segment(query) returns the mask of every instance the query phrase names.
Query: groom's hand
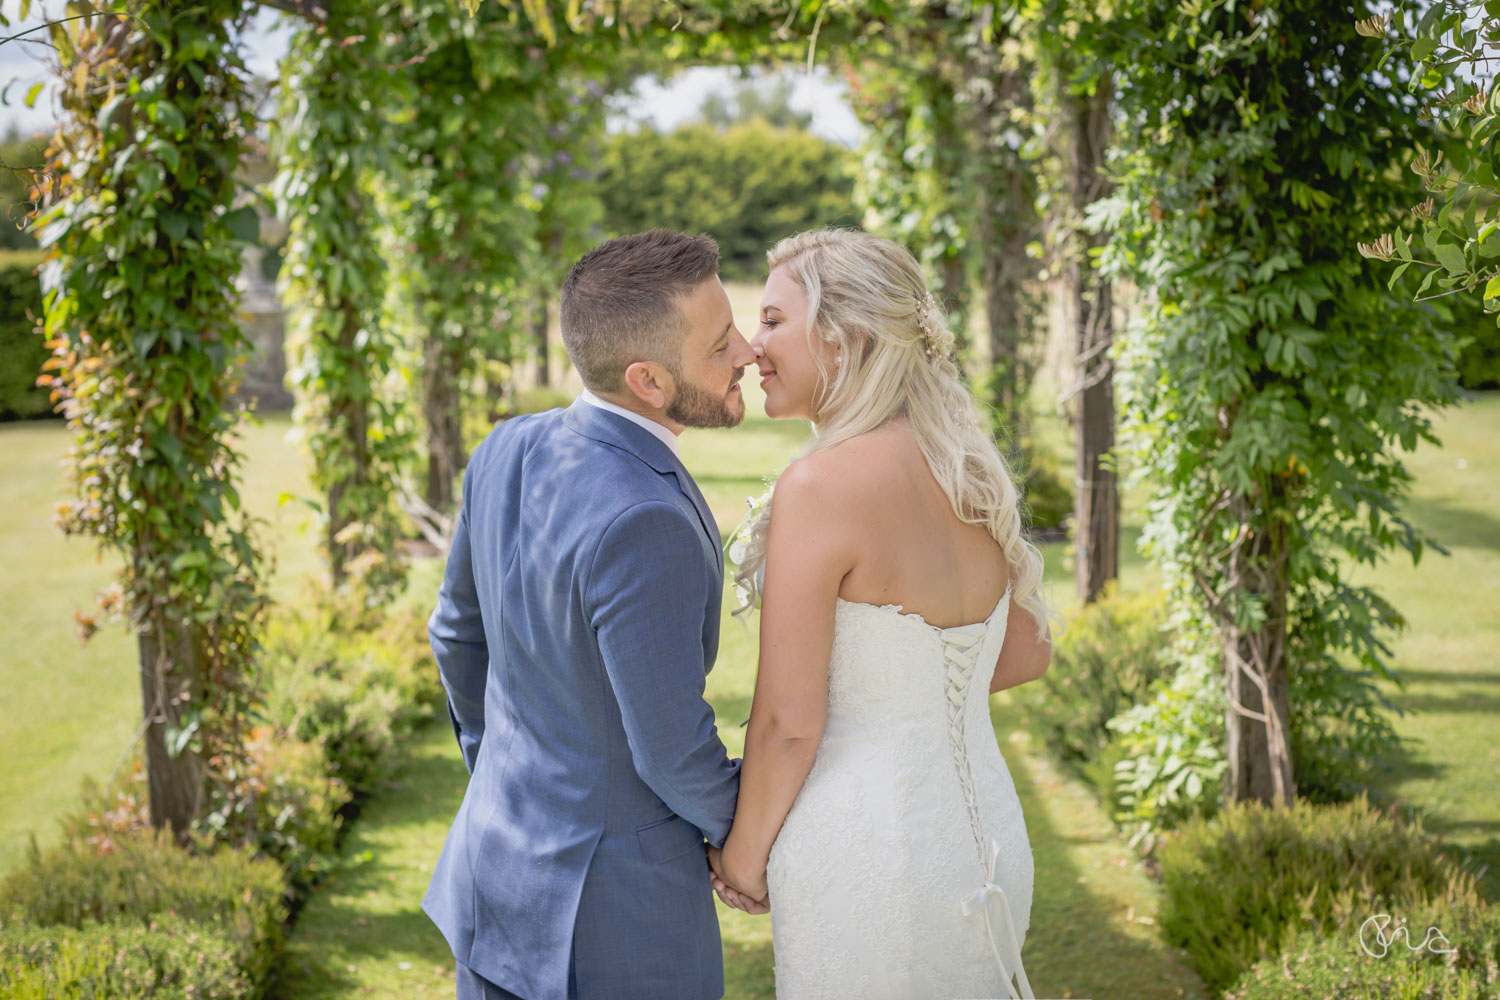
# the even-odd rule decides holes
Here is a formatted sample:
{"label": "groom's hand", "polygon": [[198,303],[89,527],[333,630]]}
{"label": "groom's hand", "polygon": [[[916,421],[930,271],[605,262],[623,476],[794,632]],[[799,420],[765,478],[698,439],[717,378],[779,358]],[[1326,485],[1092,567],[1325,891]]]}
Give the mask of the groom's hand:
{"label": "groom's hand", "polygon": [[769,912],[769,899],[758,900],[733,888],[722,877],[722,850],[709,845],[707,851],[712,886],[720,899],[726,905],[743,911],[752,915],[762,915]]}
{"label": "groom's hand", "polygon": [[769,899],[758,901],[733,889],[717,877],[713,875],[712,882],[716,892],[725,905],[735,908],[752,915],[763,915],[769,912]]}

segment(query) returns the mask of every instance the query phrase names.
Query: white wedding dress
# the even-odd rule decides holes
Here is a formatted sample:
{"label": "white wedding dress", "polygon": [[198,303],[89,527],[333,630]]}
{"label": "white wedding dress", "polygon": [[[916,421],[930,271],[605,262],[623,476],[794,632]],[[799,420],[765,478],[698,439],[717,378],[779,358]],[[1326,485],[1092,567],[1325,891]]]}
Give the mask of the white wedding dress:
{"label": "white wedding dress", "polygon": [[1007,630],[1010,587],[986,621],[942,630],[897,607],[838,601],[830,666],[827,722],[814,764],[769,854],[768,875],[778,1000],[1032,997],[1019,955],[1029,923],[1034,864],[1018,797],[993,732],[988,707],[989,683]]}

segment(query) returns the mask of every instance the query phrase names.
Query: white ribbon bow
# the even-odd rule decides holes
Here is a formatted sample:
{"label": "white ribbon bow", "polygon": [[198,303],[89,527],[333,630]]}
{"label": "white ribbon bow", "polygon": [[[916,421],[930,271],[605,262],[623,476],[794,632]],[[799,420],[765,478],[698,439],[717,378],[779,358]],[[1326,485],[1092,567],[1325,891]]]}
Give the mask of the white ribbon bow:
{"label": "white ribbon bow", "polygon": [[[988,937],[1008,992],[1008,1000],[1035,1000],[1022,964],[1019,944],[1016,937],[1011,909],[1005,891],[996,883],[1000,846],[996,841],[990,840],[986,876],[982,886],[964,898],[960,905],[965,917],[978,912],[983,912]],[[1009,965],[1002,951],[991,916],[990,900],[999,897],[1004,925],[1014,963],[1014,973],[1019,982],[1020,991],[1016,992]]]}

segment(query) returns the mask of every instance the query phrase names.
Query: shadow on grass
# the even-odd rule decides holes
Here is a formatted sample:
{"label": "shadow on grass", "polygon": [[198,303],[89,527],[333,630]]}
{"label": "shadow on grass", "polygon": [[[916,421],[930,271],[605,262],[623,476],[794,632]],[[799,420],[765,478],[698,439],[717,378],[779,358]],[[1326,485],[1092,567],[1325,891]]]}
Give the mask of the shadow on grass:
{"label": "shadow on grass", "polygon": [[1500,673],[1487,672],[1427,670],[1402,667],[1397,669],[1397,673],[1404,680],[1416,683],[1474,683],[1500,686]]}
{"label": "shadow on grass", "polygon": [[290,933],[287,947],[267,997],[288,1000],[355,996],[452,996],[452,954],[429,918],[420,910],[420,902],[449,825],[459,806],[468,778],[446,719],[436,719],[410,736],[410,755],[384,791],[368,800],[343,845],[344,867],[328,876],[315,890]]}
{"label": "shadow on grass", "polygon": [[1410,499],[1406,505],[1407,516],[1413,523],[1434,537],[1445,547],[1484,548],[1500,552],[1500,518],[1472,505],[1461,505],[1445,499],[1427,497]]}
{"label": "shadow on grass", "polygon": [[1449,695],[1428,694],[1409,691],[1401,696],[1402,709],[1416,713],[1430,712],[1436,714],[1478,714],[1494,716],[1500,715],[1500,692],[1483,695],[1471,692],[1459,692]]}
{"label": "shadow on grass", "polygon": [[[992,718],[1022,804],[1035,866],[1033,905],[1022,958],[1037,997],[1148,998],[1203,997],[1201,984],[1176,952],[1160,943],[1154,928],[1137,936],[1122,932],[1124,918],[1117,901],[1091,887],[1091,883],[1117,878],[1107,867],[1118,858],[1122,868],[1132,864],[1131,855],[1102,817],[1094,818],[1105,826],[1082,830],[1057,827],[1054,816],[1083,814],[1062,796],[1092,797],[1059,768],[1048,768],[1045,787],[1040,787],[1025,763],[1023,747],[1009,737],[1023,727],[1015,702],[993,705]],[[1091,851],[1112,855],[1108,863],[1085,867],[1076,860]],[[1143,910],[1156,908],[1143,899]]]}
{"label": "shadow on grass", "polygon": [[1429,753],[1423,740],[1410,737],[1405,737],[1379,761],[1377,772],[1366,776],[1363,780],[1382,789],[1386,788],[1393,782],[1402,782],[1414,779],[1437,779],[1450,769],[1446,765],[1435,761],[1425,754]]}

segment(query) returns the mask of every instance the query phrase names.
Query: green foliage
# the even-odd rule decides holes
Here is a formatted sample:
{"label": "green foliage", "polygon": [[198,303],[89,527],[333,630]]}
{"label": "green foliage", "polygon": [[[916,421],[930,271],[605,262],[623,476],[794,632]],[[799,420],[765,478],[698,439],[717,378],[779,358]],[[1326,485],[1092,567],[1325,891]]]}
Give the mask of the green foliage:
{"label": "green foliage", "polygon": [[0,267],[0,420],[34,417],[49,414],[52,408],[47,389],[38,387],[37,380],[51,354],[38,330],[38,321],[43,313],[41,287],[31,267]]}
{"label": "green foliage", "polygon": [[719,241],[725,277],[758,280],[764,276],[765,253],[778,239],[802,230],[828,225],[853,225],[859,218],[852,199],[852,155],[843,147],[805,132],[777,128],[759,120],[719,130],[707,125],[687,125],[665,134],[649,130],[619,133],[604,140],[598,183],[604,210],[603,228],[611,235],[640,231],[659,226],[691,232],[705,232]]}
{"label": "green foliage", "polygon": [[[1373,1000],[1469,1000],[1500,995],[1500,912],[1472,893],[1451,892],[1440,898],[1388,916],[1393,918],[1382,933],[1387,943],[1383,947],[1374,935],[1379,923],[1366,929],[1364,939],[1370,951],[1361,948],[1359,932],[1346,926],[1337,936],[1308,930],[1286,944],[1281,955],[1256,962],[1223,996],[1222,1000],[1320,1000],[1327,997],[1358,997]],[[1355,913],[1355,922],[1361,923],[1363,914]]]}
{"label": "green foliage", "polygon": [[[539,134],[531,138],[526,174],[530,189],[526,205],[532,209],[535,229],[534,258],[528,262],[527,276],[535,291],[534,310],[554,301],[573,262],[597,242],[604,210],[596,180],[603,143],[608,84],[618,75],[601,68],[573,79],[554,75],[552,86],[541,88],[538,97]],[[509,349],[503,356],[515,356],[520,353]]]}
{"label": "green foliage", "polygon": [[1114,821],[1129,833],[1131,846],[1154,850],[1162,831],[1173,829],[1190,820],[1209,815],[1219,806],[1226,763],[1223,750],[1223,698],[1216,659],[1203,653],[1180,613],[1168,620],[1175,640],[1168,658],[1174,668],[1170,679],[1159,681],[1140,703],[1129,707],[1106,724],[1115,734],[1104,760],[1113,764]]}
{"label": "green foliage", "polygon": [[870,66],[861,74],[852,74],[851,102],[866,131],[854,193],[868,228],[905,245],[921,260],[936,291],[958,308],[950,310],[957,329],[965,328],[967,251],[972,237],[973,190],[964,185],[972,180],[972,137],[961,128],[953,77],[942,48],[933,47],[929,65],[921,56],[929,40],[920,37],[886,54],[893,57]]}
{"label": "green foliage", "polygon": [[[396,365],[398,341],[384,307],[389,268],[379,252],[370,186],[376,171],[386,165],[372,104],[348,100],[376,72],[378,9],[341,2],[333,7],[327,27],[307,25],[294,36],[285,62],[274,142],[279,168],[271,189],[278,216],[291,226],[277,285],[287,307],[288,382],[299,391],[294,415],[311,458],[311,481],[323,498],[324,548],[335,584],[344,585],[351,576],[359,581],[372,604],[382,604],[400,591],[407,573],[399,542],[405,527],[396,503],[402,470],[411,448],[411,426],[404,409],[406,374]],[[368,84],[373,93],[391,83],[382,70],[380,85]]]}
{"label": "green foliage", "polygon": [[1375,683],[1376,676],[1372,671],[1347,669],[1330,660],[1299,660],[1291,687],[1292,749],[1299,794],[1313,802],[1347,801],[1368,788],[1368,780],[1375,770],[1390,767],[1386,762],[1402,747],[1389,716],[1403,714],[1400,704],[1385,697]]}
{"label": "green foliage", "polygon": [[[1395,61],[1405,69],[1409,88],[1422,104],[1424,112],[1445,126],[1440,148],[1432,140],[1419,145],[1412,168],[1423,180],[1432,196],[1400,216],[1390,212],[1382,220],[1399,228],[1359,247],[1361,254],[1382,261],[1400,261],[1387,281],[1393,288],[1412,264],[1428,270],[1416,293],[1420,301],[1433,286],[1445,290],[1428,297],[1471,295],[1493,313],[1500,303],[1500,220],[1494,213],[1500,193],[1500,156],[1495,139],[1500,135],[1500,92],[1494,88],[1493,60],[1500,54],[1500,6],[1477,0],[1440,0],[1424,7],[1413,25],[1403,10],[1365,18],[1357,23],[1358,34],[1374,39],[1393,38],[1401,57]],[[1378,43],[1366,42],[1367,49],[1379,51]],[[1416,231],[1407,236],[1406,224]]]}
{"label": "green foliage", "polygon": [[[71,842],[44,854],[33,848],[29,861],[0,881],[0,986],[10,979],[16,995],[85,996],[257,996],[281,947],[286,913],[284,876],[275,862],[254,858],[249,850],[222,848],[201,856],[181,848],[166,833],[146,828],[119,836],[103,851],[85,843]],[[191,992],[198,983],[226,991],[222,994]]]}
{"label": "green foliage", "polygon": [[[247,847],[280,863],[295,891],[303,890],[337,862],[337,845],[341,830],[341,812],[351,797],[345,782],[332,774],[326,750],[318,744],[301,741],[274,727],[259,724],[247,734],[243,770],[227,776],[236,783],[236,795],[227,803],[215,803],[197,823],[194,833],[207,841]],[[63,841],[102,853],[113,851],[119,841],[143,835],[149,828],[146,773],[138,759],[130,768],[121,771],[108,786],[85,782],[82,807],[62,820]]]}
{"label": "green foliage", "polygon": [[194,854],[176,845],[167,833],[148,829],[118,837],[104,853],[86,844],[70,843],[44,853],[33,850],[28,862],[0,881],[0,921],[7,927],[22,925],[81,928],[93,923],[133,920],[141,923],[168,913],[196,925],[213,928],[229,942],[228,955],[251,982],[262,982],[280,945],[286,912],[284,875],[273,861],[254,858],[249,850],[223,847],[206,854]]}
{"label": "green foliage", "polygon": [[[53,390],[59,395],[76,442],[67,457],[73,500],[58,511],[65,532],[90,535],[125,559],[117,607],[141,636],[142,674],[160,679],[147,710],[151,766],[174,776],[157,787],[197,784],[202,760],[212,796],[226,792],[216,777],[234,769],[241,750],[236,731],[250,695],[243,682],[264,600],[258,579],[259,555],[236,483],[241,458],[229,442],[240,417],[228,397],[247,347],[236,317],[240,250],[256,236],[254,210],[234,207],[237,186],[232,174],[254,122],[242,61],[231,30],[245,11],[240,0],[207,0],[186,11],[156,0],[131,0],[124,15],[75,19],[49,29],[60,60],[64,122],[47,152],[58,185],[35,225],[48,256],[41,269]],[[183,828],[191,817],[175,814],[204,798],[197,787],[178,787],[159,811]],[[190,766],[173,765],[186,752]]]}
{"label": "green foliage", "polygon": [[[1159,594],[1118,595],[1111,587],[1101,600],[1083,609],[1056,643],[1052,667],[1039,683],[1031,708],[1051,749],[1097,787],[1134,843],[1152,849],[1163,832],[1217,809],[1223,770],[1223,705],[1216,658],[1202,654],[1202,637],[1193,638],[1191,623],[1180,615],[1170,618]],[[1398,743],[1384,712],[1395,710],[1364,673],[1303,663],[1293,689],[1294,757],[1301,795],[1318,802],[1347,801],[1365,789],[1364,779]]]}
{"label": "green foliage", "polygon": [[1367,221],[1410,206],[1420,195],[1407,169],[1411,145],[1428,134],[1397,84],[1375,70],[1381,56],[1356,38],[1347,5],[1300,0],[1258,8],[1209,1],[1187,20],[1175,9],[1144,3],[1128,6],[1120,23],[1120,73],[1131,73],[1142,50],[1174,72],[1150,74],[1120,92],[1125,131],[1114,167],[1117,194],[1097,205],[1092,218],[1114,234],[1102,261],[1109,273],[1132,280],[1146,292],[1135,322],[1116,340],[1124,451],[1153,490],[1143,545],[1163,563],[1180,601],[1199,605],[1218,635],[1204,632],[1205,643],[1237,651],[1226,672],[1247,668],[1275,684],[1302,664],[1344,669],[1335,656],[1344,651],[1365,671],[1385,672],[1383,634],[1400,624],[1391,606],[1369,590],[1347,584],[1349,560],[1371,563],[1397,547],[1418,558],[1429,543],[1400,512],[1410,478],[1396,451],[1432,439],[1430,411],[1456,400],[1454,337],[1434,326],[1430,312],[1391,293],[1351,247]]}
{"label": "green foliage", "polygon": [[[946,10],[931,6],[844,54],[852,104],[866,132],[856,190],[867,227],[908,247],[923,263],[930,286],[943,300],[963,354],[969,352],[970,288],[978,278],[988,330],[987,364],[976,373],[974,392],[993,406],[1000,439],[1023,440],[1029,435],[1029,409],[1024,403],[1037,368],[1036,344],[1045,331],[1045,304],[1038,282],[1041,222],[1038,216],[1039,172],[1031,147],[1036,146],[1037,119],[1029,114],[1032,101],[1028,83],[1034,68],[1009,24],[1016,8],[991,5],[950,5]],[[1047,505],[1048,517],[1071,510],[1071,500]]]}
{"label": "green foliage", "polygon": [[466,461],[461,432],[465,393],[483,357],[513,358],[529,333],[533,283],[544,282],[555,292],[560,260],[590,238],[598,201],[576,175],[587,177],[588,145],[594,131],[602,132],[605,105],[581,77],[590,61],[573,47],[543,48],[528,23],[494,7],[480,12],[479,24],[453,17],[451,0],[393,4],[402,26],[380,61],[412,67],[403,77],[401,102],[391,104],[378,139],[395,151],[375,188],[395,295],[387,322],[400,329],[417,370],[428,461],[426,501],[440,511],[456,510],[455,483]]}
{"label": "green foliage", "polygon": [[1299,802],[1288,808],[1271,808],[1258,803],[1232,804],[1212,819],[1192,822],[1165,841],[1158,854],[1164,890],[1160,929],[1169,943],[1184,948],[1207,985],[1217,991],[1229,985],[1256,962],[1280,955],[1299,932],[1307,929],[1325,936],[1343,930],[1347,942],[1362,920],[1375,913],[1408,912],[1421,903],[1448,895],[1473,896],[1472,878],[1444,855],[1421,829],[1372,808],[1364,798],[1332,807]]}
{"label": "green foliage", "polygon": [[305,741],[270,727],[259,727],[250,734],[249,750],[250,769],[245,778],[255,794],[240,797],[240,810],[230,814],[212,814],[214,836],[230,842],[253,844],[258,854],[277,860],[295,889],[305,888],[336,863],[343,808],[350,800],[350,790],[331,765],[329,750],[318,743]]}
{"label": "green foliage", "polygon": [[329,773],[341,780],[356,797],[371,791],[388,773],[399,737],[432,715],[443,694],[426,638],[425,625],[413,611],[396,612],[364,627],[340,630],[329,626],[348,616],[314,596],[303,602],[303,609],[276,617],[268,630],[260,670],[266,722],[290,739],[316,744],[326,750]]}
{"label": "green foliage", "polygon": [[1165,634],[1166,610],[1161,595],[1150,593],[1120,594],[1112,581],[1097,600],[1079,610],[1055,641],[1051,665],[1031,692],[1028,704],[1049,746],[1063,761],[1076,765],[1096,760],[1110,741],[1109,720],[1145,698],[1149,687],[1168,673],[1160,655],[1170,638]]}
{"label": "green foliage", "polygon": [[207,996],[224,1000],[254,1000],[263,990],[237,961],[238,942],[217,923],[188,920],[171,913],[157,913],[146,918],[132,917],[101,923],[87,921],[79,927],[38,926],[22,923],[0,924],[0,992],[10,1000],[62,1000],[66,998],[108,998],[112,1000],[196,1000]]}

